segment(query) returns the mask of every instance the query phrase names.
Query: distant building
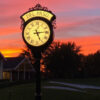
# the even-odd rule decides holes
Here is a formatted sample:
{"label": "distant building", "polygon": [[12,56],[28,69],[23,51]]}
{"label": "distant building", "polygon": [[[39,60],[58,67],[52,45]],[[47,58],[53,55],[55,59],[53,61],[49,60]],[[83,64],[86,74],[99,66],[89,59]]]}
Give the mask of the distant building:
{"label": "distant building", "polygon": [[34,79],[35,71],[35,70],[32,65],[30,61],[29,60],[29,59],[22,57],[15,57],[7,58],[5,59],[3,55],[0,53],[0,79],[2,80],[3,79],[7,79],[12,81],[13,80],[30,80]]}

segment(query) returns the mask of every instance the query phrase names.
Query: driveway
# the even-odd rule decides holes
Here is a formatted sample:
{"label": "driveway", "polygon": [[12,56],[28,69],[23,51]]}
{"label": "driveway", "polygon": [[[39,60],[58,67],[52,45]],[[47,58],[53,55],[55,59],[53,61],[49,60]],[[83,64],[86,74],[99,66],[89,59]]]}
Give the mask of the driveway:
{"label": "driveway", "polygon": [[[59,86],[45,86],[42,88],[52,89],[65,90],[72,91],[81,92],[85,92],[87,91],[81,89],[100,89],[100,87],[91,85],[83,85],[71,83],[61,82],[54,81],[51,81],[47,83],[52,83],[50,84],[55,83],[59,85],[63,85],[67,87]],[[69,86],[71,87],[68,87]]]}
{"label": "driveway", "polygon": [[61,82],[52,81],[48,82],[51,83],[62,84],[62,85],[74,87],[84,89],[100,89],[100,87],[99,86],[87,85],[83,85],[70,83]]}

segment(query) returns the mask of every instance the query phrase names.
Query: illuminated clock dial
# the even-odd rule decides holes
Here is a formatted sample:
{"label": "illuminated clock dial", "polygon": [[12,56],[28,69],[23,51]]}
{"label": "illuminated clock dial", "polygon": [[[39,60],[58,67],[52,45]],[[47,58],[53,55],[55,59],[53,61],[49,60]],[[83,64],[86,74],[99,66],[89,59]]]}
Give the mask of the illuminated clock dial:
{"label": "illuminated clock dial", "polygon": [[24,30],[24,38],[25,40],[29,45],[36,46],[36,47],[44,45],[49,39],[50,37],[50,27],[49,26],[45,21],[41,20],[33,20],[27,24]]}

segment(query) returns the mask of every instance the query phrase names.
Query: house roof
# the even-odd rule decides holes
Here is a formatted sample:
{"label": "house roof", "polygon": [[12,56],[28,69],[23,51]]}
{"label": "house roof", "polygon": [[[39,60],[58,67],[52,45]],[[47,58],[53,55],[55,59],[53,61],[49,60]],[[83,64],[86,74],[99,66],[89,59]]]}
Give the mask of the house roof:
{"label": "house roof", "polygon": [[0,60],[4,60],[5,61],[6,60],[2,53],[0,51]]}
{"label": "house roof", "polygon": [[6,58],[6,61],[3,62],[3,69],[14,69],[20,62],[21,64],[21,60],[22,61],[26,58],[22,57],[13,57],[9,58]]}

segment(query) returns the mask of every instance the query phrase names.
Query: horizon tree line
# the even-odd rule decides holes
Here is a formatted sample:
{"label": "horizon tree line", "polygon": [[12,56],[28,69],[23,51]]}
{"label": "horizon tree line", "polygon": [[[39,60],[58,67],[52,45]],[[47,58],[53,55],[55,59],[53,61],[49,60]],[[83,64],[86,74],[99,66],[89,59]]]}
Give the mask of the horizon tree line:
{"label": "horizon tree line", "polygon": [[[43,73],[41,72],[44,76],[44,78],[81,78],[96,77],[100,77],[100,51],[99,49],[96,53],[92,54],[87,55],[89,56],[85,56],[81,53],[80,52],[81,48],[80,46],[76,46],[76,45],[73,41],[73,43],[68,42],[68,43],[53,42],[45,51],[45,52],[42,53],[42,57],[41,64],[43,66],[45,66],[44,69]],[[31,52],[28,48],[28,50],[24,50],[22,54],[20,56],[24,55],[25,56],[26,54],[27,58],[28,56],[30,60],[32,63],[34,67],[35,65],[35,61],[34,54],[33,56]]]}

